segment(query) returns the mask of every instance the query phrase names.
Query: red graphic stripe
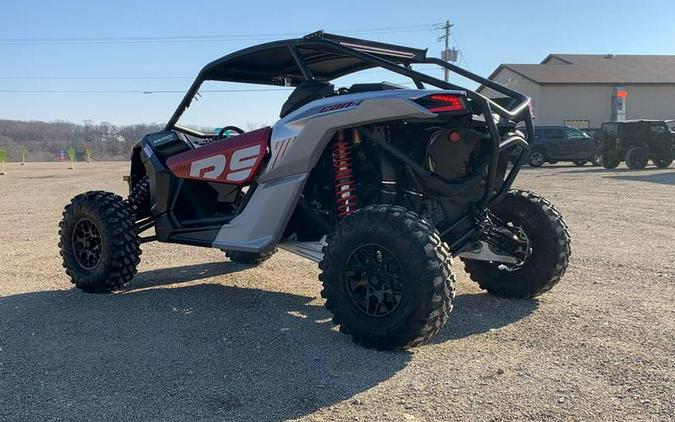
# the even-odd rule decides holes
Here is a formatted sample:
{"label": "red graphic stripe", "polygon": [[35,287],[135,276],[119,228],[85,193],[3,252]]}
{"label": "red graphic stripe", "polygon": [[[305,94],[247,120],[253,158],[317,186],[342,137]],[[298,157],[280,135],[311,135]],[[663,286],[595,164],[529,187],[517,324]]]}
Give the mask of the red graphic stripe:
{"label": "red graphic stripe", "polygon": [[[270,126],[260,129],[211,143],[207,145],[178,154],[168,158],[166,164],[176,176],[182,178],[243,185],[249,183],[257,174],[267,154],[267,150],[271,133]],[[240,181],[232,182],[227,180],[228,174],[233,173],[230,169],[232,157],[235,152],[259,144],[259,153],[238,159],[241,160],[255,158],[254,164],[247,169],[252,169],[249,176]],[[223,156],[226,164],[224,171],[214,178],[205,178],[202,176],[215,168],[213,167],[200,169],[199,177],[190,176],[190,170],[195,162],[217,156]],[[238,172],[244,168],[233,171]]]}

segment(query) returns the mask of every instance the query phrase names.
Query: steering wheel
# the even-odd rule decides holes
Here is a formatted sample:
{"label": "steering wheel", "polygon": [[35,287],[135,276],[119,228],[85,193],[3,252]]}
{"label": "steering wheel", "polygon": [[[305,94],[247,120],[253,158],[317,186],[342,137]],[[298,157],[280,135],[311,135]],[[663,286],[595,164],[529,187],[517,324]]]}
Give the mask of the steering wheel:
{"label": "steering wheel", "polygon": [[219,140],[223,138],[225,133],[228,131],[233,131],[240,135],[246,133],[240,128],[235,126],[229,125],[231,126],[226,126],[221,129],[214,139],[215,140]]}

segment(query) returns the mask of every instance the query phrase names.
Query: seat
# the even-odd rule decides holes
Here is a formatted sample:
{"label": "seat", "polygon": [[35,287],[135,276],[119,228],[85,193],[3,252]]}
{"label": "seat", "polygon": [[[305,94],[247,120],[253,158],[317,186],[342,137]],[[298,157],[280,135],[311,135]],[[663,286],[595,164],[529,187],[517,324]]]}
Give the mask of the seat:
{"label": "seat", "polygon": [[290,113],[315,100],[324,98],[335,95],[333,84],[317,80],[306,80],[297,86],[283,105],[280,114],[280,118],[282,118]]}

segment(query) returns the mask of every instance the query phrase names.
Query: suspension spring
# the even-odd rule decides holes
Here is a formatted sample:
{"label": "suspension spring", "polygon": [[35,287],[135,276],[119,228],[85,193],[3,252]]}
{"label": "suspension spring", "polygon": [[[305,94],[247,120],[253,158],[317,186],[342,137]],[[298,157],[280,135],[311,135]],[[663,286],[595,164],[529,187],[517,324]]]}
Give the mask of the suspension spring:
{"label": "suspension spring", "polygon": [[352,156],[351,145],[345,138],[344,131],[339,131],[336,139],[333,144],[332,158],[333,160],[334,178],[338,219],[340,220],[356,212],[357,208],[356,186],[352,168]]}

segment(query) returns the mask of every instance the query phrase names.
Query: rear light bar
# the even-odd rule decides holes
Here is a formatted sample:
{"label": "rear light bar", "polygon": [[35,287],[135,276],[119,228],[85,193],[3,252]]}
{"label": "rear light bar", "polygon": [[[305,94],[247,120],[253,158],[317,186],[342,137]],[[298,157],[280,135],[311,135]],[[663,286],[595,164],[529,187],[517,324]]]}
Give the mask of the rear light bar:
{"label": "rear light bar", "polygon": [[415,101],[430,111],[430,112],[439,113],[466,111],[467,107],[463,96],[454,94],[434,94],[420,98]]}
{"label": "rear light bar", "polygon": [[407,58],[409,59],[414,57],[413,53],[388,49],[365,45],[361,45],[347,42],[340,42],[341,45],[363,52],[383,55],[387,55],[396,57]]}

